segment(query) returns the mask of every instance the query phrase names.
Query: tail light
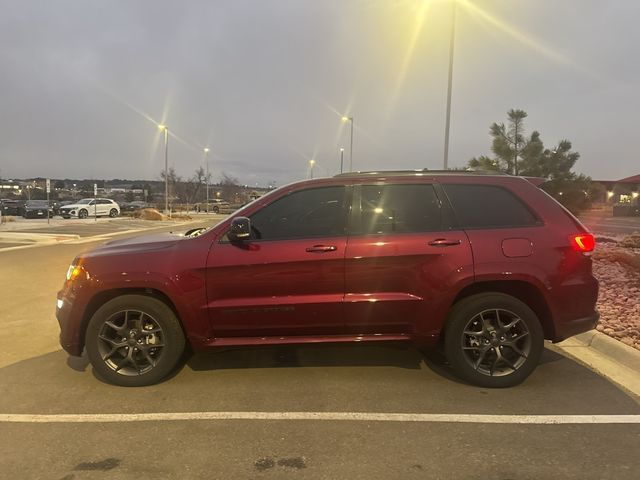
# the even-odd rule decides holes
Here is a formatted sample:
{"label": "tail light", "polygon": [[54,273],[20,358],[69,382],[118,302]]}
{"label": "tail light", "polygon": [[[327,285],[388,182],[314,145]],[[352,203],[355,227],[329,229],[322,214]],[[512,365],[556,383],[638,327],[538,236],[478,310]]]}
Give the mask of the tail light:
{"label": "tail light", "polygon": [[569,237],[573,250],[579,252],[584,253],[588,253],[593,251],[595,247],[595,239],[593,235],[586,233],[581,233],[583,234],[572,235]]}

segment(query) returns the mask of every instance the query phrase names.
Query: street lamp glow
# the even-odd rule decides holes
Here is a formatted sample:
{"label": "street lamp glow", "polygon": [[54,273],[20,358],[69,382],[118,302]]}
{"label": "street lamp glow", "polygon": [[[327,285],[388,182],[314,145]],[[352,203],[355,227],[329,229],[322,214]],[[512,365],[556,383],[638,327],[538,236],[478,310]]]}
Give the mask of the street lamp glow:
{"label": "street lamp glow", "polygon": [[167,126],[162,124],[158,124],[158,129],[162,131],[167,130]]}
{"label": "street lamp glow", "polygon": [[341,119],[344,123],[345,122],[349,121],[349,117],[345,116],[342,116]]}
{"label": "street lamp glow", "polygon": [[635,191],[633,192],[632,193],[632,198],[638,198],[639,194],[639,192]]}
{"label": "street lamp glow", "polygon": [[206,153],[207,153],[211,150],[207,147],[206,147],[203,149],[205,154]]}
{"label": "street lamp glow", "polygon": [[614,192],[612,191],[607,191],[607,198],[611,198],[614,194]]}

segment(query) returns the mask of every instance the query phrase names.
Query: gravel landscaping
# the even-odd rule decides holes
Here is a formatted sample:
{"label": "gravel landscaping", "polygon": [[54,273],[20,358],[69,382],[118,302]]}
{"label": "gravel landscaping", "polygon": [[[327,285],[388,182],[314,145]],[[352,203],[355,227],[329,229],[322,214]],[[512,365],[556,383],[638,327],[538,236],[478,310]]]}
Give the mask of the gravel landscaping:
{"label": "gravel landscaping", "polygon": [[640,235],[636,234],[622,239],[597,237],[597,243],[593,266],[594,274],[600,282],[600,289],[598,307],[601,316],[596,329],[628,345],[640,350]]}

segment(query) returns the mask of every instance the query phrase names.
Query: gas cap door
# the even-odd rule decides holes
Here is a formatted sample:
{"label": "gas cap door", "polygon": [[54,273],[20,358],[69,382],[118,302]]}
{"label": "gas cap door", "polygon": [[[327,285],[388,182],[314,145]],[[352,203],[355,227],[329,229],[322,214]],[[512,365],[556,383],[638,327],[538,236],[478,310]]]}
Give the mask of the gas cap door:
{"label": "gas cap door", "polygon": [[504,256],[509,258],[526,257],[533,255],[533,243],[530,239],[524,238],[509,238],[502,240],[502,245],[501,245]]}

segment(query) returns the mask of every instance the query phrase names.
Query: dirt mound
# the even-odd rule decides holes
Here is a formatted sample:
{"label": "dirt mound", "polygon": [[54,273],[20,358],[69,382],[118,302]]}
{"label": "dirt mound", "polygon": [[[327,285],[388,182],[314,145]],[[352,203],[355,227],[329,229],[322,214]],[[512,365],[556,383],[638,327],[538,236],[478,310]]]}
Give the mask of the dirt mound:
{"label": "dirt mound", "polygon": [[160,221],[167,220],[168,217],[155,209],[148,208],[143,210],[139,211],[139,218],[145,220]]}

